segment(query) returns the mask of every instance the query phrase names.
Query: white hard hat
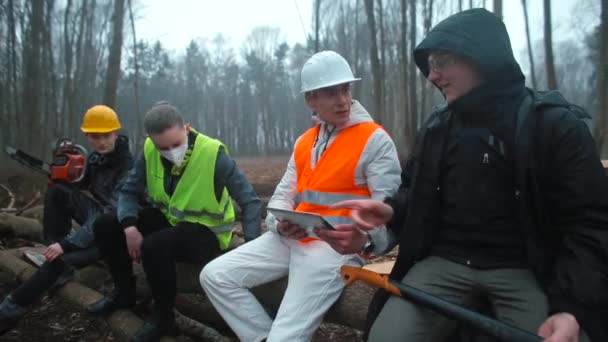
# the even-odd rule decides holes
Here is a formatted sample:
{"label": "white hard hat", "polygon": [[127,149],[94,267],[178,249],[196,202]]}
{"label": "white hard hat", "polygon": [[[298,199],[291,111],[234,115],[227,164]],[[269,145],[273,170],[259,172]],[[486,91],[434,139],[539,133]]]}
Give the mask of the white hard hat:
{"label": "white hard hat", "polygon": [[360,78],[355,78],[347,61],[340,55],[333,51],[323,51],[313,55],[304,65],[301,72],[301,91],[302,93],[318,89],[360,80]]}

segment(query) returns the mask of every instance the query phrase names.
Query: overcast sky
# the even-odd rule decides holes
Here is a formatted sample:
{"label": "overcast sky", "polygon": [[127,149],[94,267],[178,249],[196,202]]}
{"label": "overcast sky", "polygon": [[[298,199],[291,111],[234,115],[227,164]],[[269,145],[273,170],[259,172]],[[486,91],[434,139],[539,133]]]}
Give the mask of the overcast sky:
{"label": "overcast sky", "polygon": [[[312,14],[313,0],[139,0],[137,4],[137,37],[149,40],[160,40],[164,46],[181,54],[192,38],[212,38],[219,32],[229,39],[238,54],[243,41],[254,27],[264,25],[279,27],[285,36],[285,40],[291,45],[305,42],[305,34],[312,31]],[[599,15],[599,0],[553,0],[553,14],[554,38],[555,42],[572,37],[577,38],[597,24]],[[520,51],[525,48],[525,35],[521,0],[503,0],[505,23],[509,32],[516,57],[521,56]],[[533,41],[543,38],[542,0],[528,0]],[[436,0],[436,3],[457,3],[450,0]],[[481,4],[481,0],[475,0],[473,4]],[[434,18],[434,23],[443,18]],[[469,1],[463,0],[464,4],[468,5]],[[493,1],[487,0],[489,7]]]}

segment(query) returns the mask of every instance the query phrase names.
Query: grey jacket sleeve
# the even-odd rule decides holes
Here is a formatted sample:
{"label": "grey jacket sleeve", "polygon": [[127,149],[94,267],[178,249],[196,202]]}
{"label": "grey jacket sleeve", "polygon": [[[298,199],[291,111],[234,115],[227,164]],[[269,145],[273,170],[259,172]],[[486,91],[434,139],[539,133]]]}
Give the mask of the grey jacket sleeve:
{"label": "grey jacket sleeve", "polygon": [[254,189],[247,179],[239,169],[233,159],[222,149],[219,150],[216,162],[215,177],[220,182],[215,182],[220,186],[224,185],[227,189],[230,195],[237,203],[242,211],[242,226],[246,241],[253,240],[261,234],[261,202]]}
{"label": "grey jacket sleeve", "polygon": [[122,226],[124,228],[135,225],[137,220],[140,200],[143,196],[146,188],[146,166],[144,157],[142,153],[129,172],[126,180],[119,190],[117,213],[118,219]]}

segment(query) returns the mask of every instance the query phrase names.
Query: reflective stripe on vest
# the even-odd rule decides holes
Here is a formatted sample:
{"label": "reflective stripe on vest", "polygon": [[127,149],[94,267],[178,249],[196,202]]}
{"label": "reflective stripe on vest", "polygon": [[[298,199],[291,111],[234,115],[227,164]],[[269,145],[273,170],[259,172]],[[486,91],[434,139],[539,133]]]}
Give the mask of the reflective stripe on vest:
{"label": "reflective stripe on vest", "polygon": [[368,196],[353,194],[338,193],[328,192],[324,192],[307,189],[301,194],[302,202],[307,202],[316,204],[321,205],[328,205],[328,206],[341,201],[350,200],[369,199],[370,197]]}
{"label": "reflective stripe on vest", "polygon": [[[311,166],[311,154],[315,140],[320,131],[320,125],[311,128],[300,137],[294,151],[294,156],[297,174],[297,194],[296,198],[300,200],[297,204],[295,210],[320,214],[332,225],[351,223],[350,214],[350,209],[334,209],[329,206],[341,201],[356,199],[371,199],[371,194],[366,185],[357,185],[355,178],[355,172],[364,149],[370,137],[380,126],[372,122],[366,122],[344,128],[336,137],[317,161],[314,170]],[[318,240],[313,238],[307,238],[300,241],[307,242]]]}
{"label": "reflective stripe on vest", "polygon": [[[223,212],[219,213],[214,213],[209,211],[205,209],[202,209],[198,211],[192,210],[179,210],[178,208],[172,207],[170,209],[170,213],[178,219],[183,219],[187,216],[207,216],[217,220],[223,219],[228,209],[230,202],[226,202],[224,206]],[[213,230],[215,228],[210,228]]]}
{"label": "reflective stripe on vest", "polygon": [[349,217],[337,215],[323,215],[324,219],[333,226],[335,226],[341,224],[347,224],[352,223],[352,219]]}

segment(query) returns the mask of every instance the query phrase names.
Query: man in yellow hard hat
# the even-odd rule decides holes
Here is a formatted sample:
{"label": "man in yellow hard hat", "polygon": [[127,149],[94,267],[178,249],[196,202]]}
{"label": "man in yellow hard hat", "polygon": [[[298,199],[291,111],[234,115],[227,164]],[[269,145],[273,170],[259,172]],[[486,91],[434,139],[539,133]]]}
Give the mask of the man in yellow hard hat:
{"label": "man in yellow hard hat", "polygon": [[121,130],[121,125],[117,115],[112,109],[104,105],[97,105],[92,107],[85,113],[81,127],[82,132],[84,132],[91,146],[100,154],[107,154],[114,150],[115,144],[119,137],[118,130]]}
{"label": "man in yellow hard hat", "polygon": [[[132,163],[132,159],[127,138],[118,133],[121,125],[115,112],[107,106],[97,105],[89,109],[84,115],[81,128],[93,152],[88,156],[83,179],[75,183],[57,182],[50,184],[46,192],[43,219],[43,232],[46,239],[51,243],[43,252],[46,261],[34,275],[4,299],[0,305],[0,334],[11,329],[27,311],[29,306],[33,304],[49,289],[64,284],[75,269],[86,266],[100,258],[100,254],[94,242],[92,227],[94,220],[103,213],[115,211],[117,200],[117,193]],[[80,224],[80,228],[72,231],[72,219]]]}

